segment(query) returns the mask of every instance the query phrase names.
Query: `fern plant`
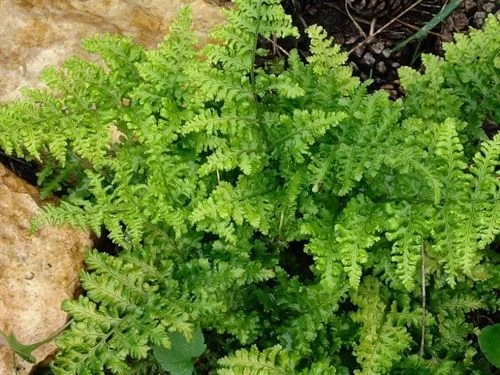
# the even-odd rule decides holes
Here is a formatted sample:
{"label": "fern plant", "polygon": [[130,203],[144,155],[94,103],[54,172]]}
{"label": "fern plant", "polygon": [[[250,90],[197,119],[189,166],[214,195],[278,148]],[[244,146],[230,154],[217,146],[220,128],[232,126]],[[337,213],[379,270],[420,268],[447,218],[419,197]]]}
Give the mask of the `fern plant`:
{"label": "fern plant", "polygon": [[80,278],[86,295],[63,305],[75,322],[58,340],[60,351],[52,366],[55,374],[154,374],[177,367],[158,354],[176,350],[181,334],[188,344],[202,329],[207,347],[193,367],[225,374],[316,374],[465,373],[488,371],[479,353],[470,314],[476,310],[497,311],[500,303],[495,291],[499,285],[498,256],[490,247],[500,232],[499,134],[489,140],[481,129],[483,120],[497,121],[500,42],[500,20],[490,16],[484,28],[447,46],[444,59],[427,56],[425,74],[404,67],[401,74],[407,97],[393,102],[382,92],[370,93],[345,64],[346,57],[318,25],[308,28],[311,55],[304,62],[295,50],[280,64],[267,64],[269,52],[261,41],[271,37],[297,37],[297,31],[277,0],[240,0],[227,14],[228,23],[214,32],[215,43],[198,52],[187,7],[181,11],[167,38],[155,50],[147,51],[125,38],[106,36],[86,40],[82,47],[102,57],[96,64],[75,58],[44,73],[47,89],[26,91],[26,99],[0,108],[0,146],[8,152],[43,163],[39,177],[47,195],[64,188],[67,193],[58,207],[49,206],[33,225],[68,223],[100,233],[104,229],[123,250],[115,257],[94,251],[87,255],[87,269]]}

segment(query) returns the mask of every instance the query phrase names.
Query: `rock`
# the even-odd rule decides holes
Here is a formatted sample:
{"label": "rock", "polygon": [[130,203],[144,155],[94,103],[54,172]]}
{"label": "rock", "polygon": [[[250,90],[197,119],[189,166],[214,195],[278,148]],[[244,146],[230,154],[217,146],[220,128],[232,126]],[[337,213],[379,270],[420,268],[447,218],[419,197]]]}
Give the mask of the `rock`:
{"label": "rock", "polygon": [[351,7],[352,11],[366,19],[371,19],[375,17],[379,18],[386,17],[386,16],[391,17],[395,16],[406,8],[410,5],[412,1],[408,0],[394,0],[390,1],[382,0],[372,0],[368,1],[364,0],[347,0],[346,3]]}
{"label": "rock", "polygon": [[387,59],[391,56],[392,53],[390,49],[388,48],[387,48],[382,51],[382,56]]}
{"label": "rock", "polygon": [[480,11],[482,12],[477,12],[474,14],[472,23],[474,27],[478,28],[482,28],[484,21],[486,17],[486,12]]}
{"label": "rock", "polygon": [[370,46],[371,50],[374,54],[378,55],[382,53],[385,47],[384,43],[382,42],[378,42]]}
{"label": "rock", "polygon": [[465,12],[461,11],[457,11],[452,15],[452,19],[456,30],[465,31],[466,31],[469,25],[469,20]]}
{"label": "rock", "polygon": [[375,70],[381,74],[383,74],[387,72],[387,68],[386,64],[382,61],[376,64],[375,69]]}
{"label": "rock", "polygon": [[375,64],[376,61],[372,54],[370,52],[366,52],[363,56],[361,60],[361,63],[366,66],[371,67]]}
{"label": "rock", "polygon": [[475,11],[477,8],[477,1],[473,0],[464,0],[462,4],[463,7],[466,12],[469,13]]}
{"label": "rock", "polygon": [[[67,317],[61,309],[61,301],[73,297],[78,286],[78,274],[83,262],[84,248],[93,246],[89,235],[66,228],[53,228],[45,225],[34,235],[29,235],[30,221],[40,210],[41,202],[37,190],[16,176],[0,163],[0,242],[1,246],[0,257],[0,330],[6,333],[13,333],[21,343],[28,344],[37,342],[49,336],[65,324]],[[7,375],[14,374],[12,352],[8,347],[0,343],[0,374]],[[38,348],[33,354],[40,362],[55,352],[55,343],[50,343]],[[29,373],[33,365],[17,357],[18,375],[24,375]]]}
{"label": "rock", "polygon": [[[336,38],[338,34],[343,36],[341,37],[345,39],[344,42],[341,44],[348,45],[352,45],[356,43],[360,40],[360,35],[358,34],[353,34],[345,36],[341,33],[334,34]],[[348,38],[346,39],[344,38]]]}
{"label": "rock", "polygon": [[391,63],[391,67],[395,69],[398,69],[401,65],[399,62],[395,61]]}
{"label": "rock", "polygon": [[394,100],[396,100],[399,96],[400,98],[400,93],[398,90],[398,89],[395,84],[385,84],[380,87],[381,90],[384,90],[389,93],[390,98]]}
{"label": "rock", "polygon": [[360,58],[362,57],[364,53],[366,48],[365,45],[359,45],[354,49],[352,53],[354,57]]}
{"label": "rock", "polygon": [[491,2],[489,2],[484,4],[483,4],[482,8],[484,12],[491,13],[495,12],[496,8],[495,4]]}
{"label": "rock", "polygon": [[24,86],[39,86],[39,75],[43,67],[50,65],[57,65],[72,55],[85,56],[80,47],[81,39],[99,33],[111,33],[132,36],[137,42],[149,47],[154,47],[162,40],[181,5],[189,4],[193,7],[193,25],[202,40],[206,40],[208,31],[215,25],[223,22],[223,14],[220,6],[200,0],[85,0],[67,0],[63,1],[43,0],[0,0],[0,87],[0,102],[8,101],[20,96],[19,89]]}

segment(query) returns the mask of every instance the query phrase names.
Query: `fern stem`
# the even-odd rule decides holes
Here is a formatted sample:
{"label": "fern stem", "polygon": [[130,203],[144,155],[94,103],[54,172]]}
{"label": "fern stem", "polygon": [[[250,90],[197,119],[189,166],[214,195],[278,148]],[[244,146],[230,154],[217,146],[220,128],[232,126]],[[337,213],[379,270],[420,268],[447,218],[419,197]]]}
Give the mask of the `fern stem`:
{"label": "fern stem", "polygon": [[256,91],[255,72],[255,63],[256,53],[259,35],[261,18],[260,14],[262,2],[262,0],[258,2],[257,9],[257,18],[255,30],[255,37],[253,45],[251,61],[250,73],[250,77],[253,97],[255,102],[257,101]]}
{"label": "fern stem", "polygon": [[[259,127],[262,123],[262,116],[259,105],[257,95],[255,75],[255,64],[256,54],[259,38],[261,20],[261,16],[262,0],[260,0],[257,5],[257,17],[255,29],[254,41],[252,50],[250,71],[250,75],[252,94],[253,100],[256,110],[256,115],[255,120]],[[263,130],[266,138],[267,144],[269,141],[269,133],[266,127],[264,125]]]}
{"label": "fern stem", "polygon": [[37,347],[45,344],[53,340],[69,327],[74,321],[73,319],[69,319],[65,324],[56,331],[44,339],[33,344],[31,344]]}
{"label": "fern stem", "polygon": [[420,352],[420,356],[423,357],[424,353],[425,340],[426,320],[426,298],[425,275],[425,265],[424,256],[425,254],[424,243],[422,240],[421,251],[421,283],[422,305],[422,318],[421,331]]}

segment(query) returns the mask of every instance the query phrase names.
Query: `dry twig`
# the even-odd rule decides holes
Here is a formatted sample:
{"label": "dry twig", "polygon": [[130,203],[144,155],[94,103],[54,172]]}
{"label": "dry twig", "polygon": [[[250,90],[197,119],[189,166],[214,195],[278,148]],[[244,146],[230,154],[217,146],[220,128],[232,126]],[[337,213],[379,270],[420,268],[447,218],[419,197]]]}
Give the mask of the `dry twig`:
{"label": "dry twig", "polygon": [[[278,50],[282,52],[284,55],[289,56],[289,52],[287,51],[277,43],[274,37],[272,39],[268,37],[264,38],[271,43],[273,44],[273,48]],[[272,52],[275,54],[277,54],[273,52],[275,51]]]}
{"label": "dry twig", "polygon": [[360,33],[364,38],[367,38],[367,36],[363,29],[360,26],[353,16],[351,14],[348,8],[347,0],[344,0],[345,10],[347,15],[351,20]]}

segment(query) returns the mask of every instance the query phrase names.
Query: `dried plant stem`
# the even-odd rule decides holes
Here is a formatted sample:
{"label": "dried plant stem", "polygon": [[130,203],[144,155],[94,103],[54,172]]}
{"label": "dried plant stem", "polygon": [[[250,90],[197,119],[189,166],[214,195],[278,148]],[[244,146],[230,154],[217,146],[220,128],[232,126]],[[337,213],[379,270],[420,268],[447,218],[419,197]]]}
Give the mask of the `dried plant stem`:
{"label": "dried plant stem", "polygon": [[374,34],[377,20],[377,17],[374,17],[370,23],[369,36],[370,34],[370,36]]}
{"label": "dried plant stem", "polygon": [[356,27],[361,35],[366,39],[367,37],[366,33],[363,30],[355,19],[351,14],[348,7],[347,0],[344,1],[345,9],[345,10],[348,16],[353,23]]}
{"label": "dried plant stem", "polygon": [[289,56],[289,52],[287,51],[276,42],[275,37],[271,38],[267,37],[265,39],[271,43],[273,44],[273,48],[277,50],[278,50],[284,54],[284,55]]}
{"label": "dried plant stem", "polygon": [[[415,31],[419,31],[420,29],[419,27],[408,23],[400,20],[397,20],[398,23],[406,27]],[[429,31],[428,34],[431,35],[438,37],[444,40],[446,40],[446,36],[440,33]]]}

